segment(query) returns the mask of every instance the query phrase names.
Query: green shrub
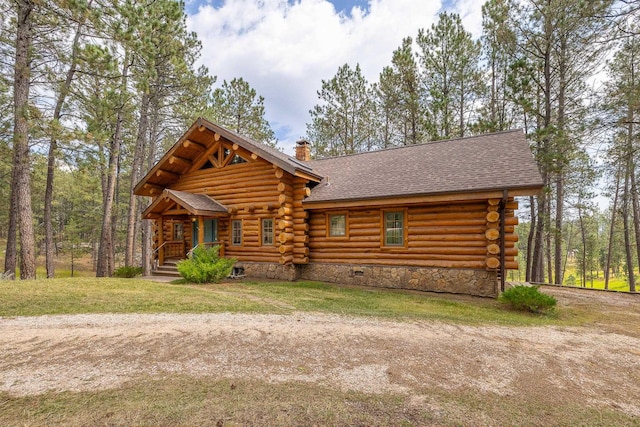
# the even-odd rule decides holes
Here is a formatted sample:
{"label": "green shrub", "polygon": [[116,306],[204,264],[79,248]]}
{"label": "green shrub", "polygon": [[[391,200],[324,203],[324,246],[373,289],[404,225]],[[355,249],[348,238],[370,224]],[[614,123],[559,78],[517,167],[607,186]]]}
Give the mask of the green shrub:
{"label": "green shrub", "polygon": [[125,266],[117,268],[113,273],[114,278],[115,277],[122,278],[133,278],[137,276],[142,274],[142,268],[140,267],[126,266]]}
{"label": "green shrub", "polygon": [[188,281],[194,283],[216,283],[225,278],[230,274],[236,259],[221,258],[219,255],[220,246],[215,246],[210,248],[200,247],[194,249],[189,259],[183,260],[177,263],[177,268],[180,275]]}
{"label": "green shrub", "polygon": [[555,307],[557,300],[552,296],[540,292],[537,286],[528,286],[518,285],[507,290],[499,296],[499,301],[511,305],[514,309],[533,312],[534,313],[543,313],[548,311]]}

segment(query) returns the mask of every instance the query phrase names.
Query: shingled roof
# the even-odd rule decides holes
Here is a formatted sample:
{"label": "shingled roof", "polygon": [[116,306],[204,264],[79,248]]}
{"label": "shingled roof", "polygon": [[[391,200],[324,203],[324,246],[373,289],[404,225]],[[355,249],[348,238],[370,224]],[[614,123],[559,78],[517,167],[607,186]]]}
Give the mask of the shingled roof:
{"label": "shingled roof", "polygon": [[204,118],[199,118],[192,125],[137,184],[134,190],[134,194],[148,196],[156,195],[177,182],[180,176],[188,172],[191,164],[197,160],[206,150],[216,143],[216,135],[231,143],[236,144],[254,154],[294,176],[299,175],[316,182],[321,180],[321,176],[317,175],[308,164],[299,161],[267,145],[212,123]]}
{"label": "shingled roof", "polygon": [[156,198],[154,202],[143,212],[143,218],[149,218],[156,214],[160,214],[170,205],[174,202],[186,210],[193,215],[208,215],[225,214],[229,210],[223,205],[206,195],[189,193],[189,192],[165,189],[160,197]]}
{"label": "shingled roof", "polygon": [[454,193],[467,193],[506,190],[510,191],[510,195],[524,194],[543,187],[542,179],[522,129],[450,140],[440,141],[344,156],[308,161],[308,165],[325,178],[312,191],[311,195],[304,201],[306,205],[323,202],[351,201],[409,196],[424,196]]}

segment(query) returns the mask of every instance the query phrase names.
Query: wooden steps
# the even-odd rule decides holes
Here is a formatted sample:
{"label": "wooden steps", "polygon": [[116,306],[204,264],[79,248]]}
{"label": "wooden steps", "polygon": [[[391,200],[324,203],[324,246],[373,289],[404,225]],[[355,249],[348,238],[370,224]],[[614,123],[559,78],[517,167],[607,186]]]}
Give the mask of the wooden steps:
{"label": "wooden steps", "polygon": [[181,260],[177,258],[169,258],[165,260],[165,265],[159,266],[156,270],[152,271],[152,276],[157,276],[174,277],[177,279],[181,277],[177,269],[177,262]]}

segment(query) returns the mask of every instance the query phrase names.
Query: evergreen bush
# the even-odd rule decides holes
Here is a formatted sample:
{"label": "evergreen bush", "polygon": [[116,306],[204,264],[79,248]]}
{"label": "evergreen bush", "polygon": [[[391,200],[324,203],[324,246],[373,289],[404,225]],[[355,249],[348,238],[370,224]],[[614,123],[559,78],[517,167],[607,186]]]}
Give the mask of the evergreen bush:
{"label": "evergreen bush", "polygon": [[544,313],[554,308],[558,301],[552,296],[542,293],[538,290],[538,286],[527,286],[519,285],[511,288],[502,293],[499,297],[499,301],[508,304],[515,309],[525,311],[529,311],[535,313]]}
{"label": "evergreen bush", "polygon": [[177,263],[177,269],[181,276],[188,281],[194,283],[216,283],[229,276],[236,261],[235,259],[220,258],[219,254],[220,246],[214,246],[209,248],[203,247],[198,247],[193,250],[190,258],[181,261]]}
{"label": "evergreen bush", "polygon": [[142,274],[142,268],[140,267],[128,266],[118,267],[113,273],[114,278],[115,277],[122,278],[133,278],[137,276]]}

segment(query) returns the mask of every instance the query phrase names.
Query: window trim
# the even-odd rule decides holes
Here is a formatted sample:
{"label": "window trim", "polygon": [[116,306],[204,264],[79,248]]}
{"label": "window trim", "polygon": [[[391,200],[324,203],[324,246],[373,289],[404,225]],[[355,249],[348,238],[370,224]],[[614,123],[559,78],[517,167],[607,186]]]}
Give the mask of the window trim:
{"label": "window trim", "polygon": [[[331,212],[327,212],[325,220],[326,226],[326,237],[333,239],[349,239],[349,211],[333,211]],[[331,218],[335,216],[344,216],[345,220],[345,231],[343,235],[335,235],[331,234]]]}
{"label": "window trim", "polygon": [[[185,229],[184,225],[182,221],[173,221],[172,224],[172,231],[171,238],[172,236],[172,241],[179,241],[184,240],[185,236]],[[180,230],[179,235],[177,234],[178,229]]]}
{"label": "window trim", "polygon": [[[269,218],[261,218],[260,221],[260,245],[263,246],[274,246],[275,242],[275,219],[271,217],[267,217]],[[271,221],[271,241],[270,243],[266,243],[264,242],[265,230],[265,221]]]}
{"label": "window trim", "polygon": [[[231,221],[231,234],[230,238],[231,242],[231,246],[242,246],[243,244],[243,220],[239,219],[236,219]],[[239,224],[239,226],[240,236],[239,234],[240,239],[239,243],[236,243],[234,233],[234,228],[235,224]]]}
{"label": "window trim", "polygon": [[[407,212],[407,208],[401,208],[399,209],[381,209],[380,226],[380,240],[381,248],[395,249],[400,248],[408,248],[408,235]],[[386,215],[389,213],[402,213],[402,238],[403,240],[401,244],[388,244],[387,242]]]}

